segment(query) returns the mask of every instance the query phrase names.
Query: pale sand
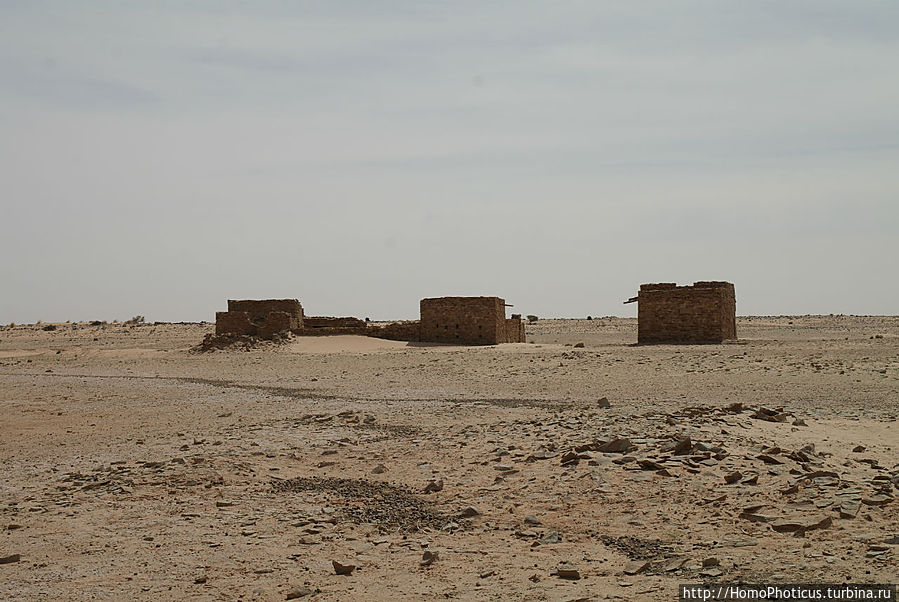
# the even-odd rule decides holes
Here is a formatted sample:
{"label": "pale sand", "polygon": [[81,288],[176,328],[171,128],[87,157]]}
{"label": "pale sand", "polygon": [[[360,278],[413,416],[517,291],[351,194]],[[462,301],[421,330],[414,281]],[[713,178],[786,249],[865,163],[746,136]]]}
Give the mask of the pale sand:
{"label": "pale sand", "polygon": [[[677,583],[755,581],[897,582],[897,546],[885,543],[899,534],[899,502],[876,496],[878,486],[899,494],[899,318],[828,316],[740,318],[738,345],[637,347],[634,319],[544,320],[528,326],[529,344],[482,347],[430,346],[355,337],[299,338],[249,351],[190,352],[212,325],[61,325],[52,333],[33,326],[0,329],[0,558],[19,553],[22,560],[0,565],[0,599],[284,600],[291,589],[308,587],[314,600],[422,599],[501,600],[675,599]],[[756,512],[763,521],[791,515],[830,518],[830,526],[798,538],[740,515],[747,504],[765,504]],[[443,530],[434,523],[417,532],[400,532],[394,523],[421,518],[423,509],[453,518],[470,504],[482,513]],[[408,486],[418,511],[386,489],[328,490],[332,476]],[[633,463],[590,449],[592,441],[626,435],[637,443]],[[768,422],[722,409],[734,402],[788,410],[787,422]],[[663,446],[684,435],[718,453],[694,451],[696,462],[661,452]],[[276,482],[295,477],[315,477],[313,491],[279,491]],[[840,503],[857,488],[861,502],[854,518],[840,518]],[[552,574],[565,559],[576,565],[583,579],[567,581]],[[839,475],[801,482],[796,491],[784,493],[795,478],[815,471]],[[724,484],[724,474],[758,475],[757,484]],[[639,460],[661,462],[672,476],[637,469]],[[331,560],[360,567],[350,576],[335,576]],[[563,454],[584,444],[579,463],[562,466]],[[433,565],[420,566],[425,548],[440,553]],[[636,575],[624,573],[642,558],[650,564]],[[443,480],[442,491],[423,493],[430,480]],[[795,451],[809,444],[816,446],[804,461]],[[767,450],[781,465],[758,459]],[[596,407],[607,396],[611,409]],[[720,566],[701,568],[711,558]]]}

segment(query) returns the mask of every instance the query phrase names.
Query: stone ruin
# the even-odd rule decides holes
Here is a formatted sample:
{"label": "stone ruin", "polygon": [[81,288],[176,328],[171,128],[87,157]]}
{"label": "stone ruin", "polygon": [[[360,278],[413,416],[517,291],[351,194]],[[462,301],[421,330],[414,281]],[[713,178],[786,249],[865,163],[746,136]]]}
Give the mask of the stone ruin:
{"label": "stone ruin", "polygon": [[525,342],[525,326],[519,314],[513,314],[511,318],[505,318],[505,301],[498,297],[443,297],[420,300],[420,320],[377,324],[351,317],[305,317],[301,303],[295,299],[267,300],[228,300],[228,311],[216,313],[215,336],[243,336],[271,339],[290,333],[299,336],[321,336],[341,334],[354,334],[394,340],[484,345],[512,342]]}
{"label": "stone ruin", "polygon": [[216,312],[216,337],[228,334],[247,336],[256,336],[263,339],[272,339],[275,334],[285,331],[294,331],[304,327],[304,315],[302,306],[298,300],[294,299],[271,300],[228,300],[228,312]]}
{"label": "stone ruin", "polygon": [[497,297],[442,297],[422,299],[420,303],[420,340],[424,341],[448,343],[477,344],[518,343],[525,342],[524,325],[519,314],[514,314],[509,320],[505,316],[505,300]]}
{"label": "stone ruin", "polygon": [[716,343],[736,339],[736,310],[734,284],[728,282],[716,281],[699,281],[690,286],[678,286],[674,283],[642,284],[637,295],[624,303],[638,302],[638,344],[683,343]]}

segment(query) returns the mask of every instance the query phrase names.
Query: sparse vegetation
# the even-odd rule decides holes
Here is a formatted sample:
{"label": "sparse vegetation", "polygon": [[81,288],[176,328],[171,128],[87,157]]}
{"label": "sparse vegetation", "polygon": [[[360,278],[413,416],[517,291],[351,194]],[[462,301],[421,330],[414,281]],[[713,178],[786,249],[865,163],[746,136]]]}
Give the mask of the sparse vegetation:
{"label": "sparse vegetation", "polygon": [[529,323],[534,323],[538,321],[538,316],[534,315],[527,315],[526,318],[527,319]]}
{"label": "sparse vegetation", "polygon": [[48,324],[48,325],[43,326],[42,330],[45,331],[53,331],[57,330],[57,326],[52,324]]}
{"label": "sparse vegetation", "polygon": [[136,315],[129,320],[125,322],[125,324],[129,324],[133,325],[146,323],[145,322],[145,317],[141,315]]}

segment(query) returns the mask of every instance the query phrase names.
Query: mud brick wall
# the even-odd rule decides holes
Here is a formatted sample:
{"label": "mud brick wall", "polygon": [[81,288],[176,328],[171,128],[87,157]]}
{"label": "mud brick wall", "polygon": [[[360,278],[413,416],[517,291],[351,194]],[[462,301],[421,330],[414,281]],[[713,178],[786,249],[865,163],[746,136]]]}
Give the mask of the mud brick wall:
{"label": "mud brick wall", "polygon": [[505,301],[497,297],[444,297],[422,299],[420,303],[420,335],[422,341],[467,344],[494,344],[506,342]]}
{"label": "mud brick wall", "polygon": [[345,328],[349,327],[358,328],[364,328],[366,325],[365,321],[354,317],[335,317],[313,316],[315,317],[304,316],[303,325],[306,328]]}
{"label": "mud brick wall", "polygon": [[251,321],[248,313],[240,311],[229,311],[227,312],[216,312],[216,323],[215,332],[216,336],[227,334],[250,335],[255,335],[257,332],[257,328]]}
{"label": "mud brick wall", "polygon": [[736,338],[735,317],[735,293],[733,284],[726,282],[697,282],[690,286],[678,286],[674,283],[642,284],[638,296],[638,344],[667,343],[717,343]]}
{"label": "mud brick wall", "polygon": [[269,299],[265,300],[228,300],[228,312],[247,312],[252,322],[262,322],[270,312],[284,312],[294,317],[298,323],[297,327],[302,327],[303,317],[303,308],[299,301],[295,299]]}

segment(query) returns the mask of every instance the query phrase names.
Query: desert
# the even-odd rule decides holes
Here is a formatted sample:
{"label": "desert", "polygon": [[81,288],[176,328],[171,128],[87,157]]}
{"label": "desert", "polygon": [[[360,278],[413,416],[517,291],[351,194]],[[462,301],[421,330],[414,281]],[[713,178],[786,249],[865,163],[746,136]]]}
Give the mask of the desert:
{"label": "desert", "polygon": [[888,583],[897,581],[899,454],[899,317],[833,316],[738,316],[736,341],[710,345],[637,345],[637,320],[630,318],[542,319],[526,323],[527,342],[472,346],[387,340],[352,335],[286,338],[201,352],[198,344],[215,329],[212,323],[70,323],[13,325],[0,328],[0,460],[5,471],[0,496],[0,599],[266,600],[431,599],[490,600],[672,600],[683,583]]}

